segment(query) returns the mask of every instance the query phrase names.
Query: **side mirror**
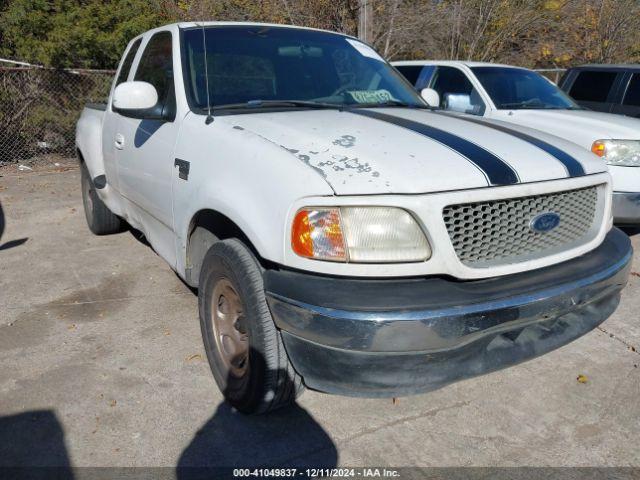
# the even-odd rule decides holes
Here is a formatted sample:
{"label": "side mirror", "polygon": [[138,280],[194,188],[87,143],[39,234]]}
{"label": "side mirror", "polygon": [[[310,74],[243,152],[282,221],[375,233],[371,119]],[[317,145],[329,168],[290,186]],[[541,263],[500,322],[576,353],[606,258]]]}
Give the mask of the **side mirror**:
{"label": "side mirror", "polygon": [[137,116],[142,114],[146,110],[153,108],[158,102],[158,95],[154,86],[146,82],[138,81],[132,81],[130,82],[125,82],[117,86],[114,92],[112,104],[113,109],[119,113],[128,116]]}
{"label": "side mirror", "polygon": [[438,92],[433,89],[429,88],[425,88],[420,91],[421,96],[426,102],[430,106],[436,108],[440,106],[440,98]]}
{"label": "side mirror", "polygon": [[471,102],[471,98],[470,95],[462,94],[445,94],[444,108],[447,110],[463,113],[470,113],[473,111],[474,107]]}

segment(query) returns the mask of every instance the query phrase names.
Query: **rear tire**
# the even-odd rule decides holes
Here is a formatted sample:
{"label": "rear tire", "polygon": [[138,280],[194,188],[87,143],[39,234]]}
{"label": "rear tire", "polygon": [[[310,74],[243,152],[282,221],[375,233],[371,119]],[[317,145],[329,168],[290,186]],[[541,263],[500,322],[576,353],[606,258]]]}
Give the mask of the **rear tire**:
{"label": "rear tire", "polygon": [[81,167],[81,180],[82,196],[86,220],[89,228],[94,235],[106,235],[121,232],[123,228],[123,223],[122,219],[111,212],[98,196],[86,165],[82,162]]}
{"label": "rear tire", "polygon": [[239,411],[252,414],[268,412],[291,404],[304,389],[301,378],[296,374],[286,354],[280,333],[276,328],[266,302],[261,269],[255,257],[243,243],[235,238],[214,243],[206,254],[200,273],[198,290],[200,322],[205,349],[212,373],[226,400]]}

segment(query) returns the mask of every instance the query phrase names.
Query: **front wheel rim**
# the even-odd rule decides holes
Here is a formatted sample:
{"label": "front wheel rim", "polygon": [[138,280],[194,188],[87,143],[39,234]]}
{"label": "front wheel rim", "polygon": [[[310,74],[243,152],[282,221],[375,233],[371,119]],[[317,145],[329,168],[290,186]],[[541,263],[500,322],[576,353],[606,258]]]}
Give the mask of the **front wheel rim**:
{"label": "front wheel rim", "polygon": [[249,342],[241,299],[231,282],[224,277],[216,283],[212,292],[210,321],[216,345],[226,371],[223,373],[239,378],[243,377],[247,373],[249,366]]}

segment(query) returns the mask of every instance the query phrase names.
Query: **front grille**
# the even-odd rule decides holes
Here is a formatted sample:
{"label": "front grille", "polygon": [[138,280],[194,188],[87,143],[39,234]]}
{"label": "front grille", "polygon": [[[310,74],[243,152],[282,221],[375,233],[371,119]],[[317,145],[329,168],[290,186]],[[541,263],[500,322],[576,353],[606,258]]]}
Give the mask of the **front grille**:
{"label": "front grille", "polygon": [[[585,188],[536,196],[445,206],[443,217],[452,243],[457,255],[462,263],[471,267],[488,267],[530,260],[560,252],[587,243],[598,233],[598,185]],[[560,216],[560,224],[554,229],[545,233],[536,232],[530,228],[530,221],[538,215],[547,212],[554,212]]]}

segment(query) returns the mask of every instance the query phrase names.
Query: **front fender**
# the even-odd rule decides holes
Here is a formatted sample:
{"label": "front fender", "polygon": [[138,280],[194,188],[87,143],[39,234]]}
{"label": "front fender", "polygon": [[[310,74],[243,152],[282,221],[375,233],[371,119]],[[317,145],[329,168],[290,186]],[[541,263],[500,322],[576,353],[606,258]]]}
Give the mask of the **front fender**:
{"label": "front fender", "polygon": [[253,133],[235,128],[221,116],[207,126],[202,116],[190,114],[186,117],[176,148],[176,158],[190,162],[188,180],[179,178],[176,170],[173,181],[174,209],[174,221],[177,238],[177,270],[180,275],[185,275],[188,236],[192,220],[200,210],[213,210],[226,216],[242,230],[262,258],[278,263],[284,262],[284,239],[287,229],[285,224],[292,204],[303,197],[333,195],[333,191],[325,180],[315,171],[297,159],[283,148],[272,143]]}

